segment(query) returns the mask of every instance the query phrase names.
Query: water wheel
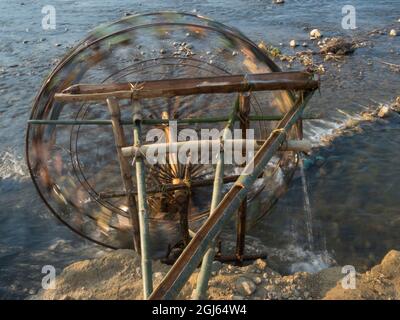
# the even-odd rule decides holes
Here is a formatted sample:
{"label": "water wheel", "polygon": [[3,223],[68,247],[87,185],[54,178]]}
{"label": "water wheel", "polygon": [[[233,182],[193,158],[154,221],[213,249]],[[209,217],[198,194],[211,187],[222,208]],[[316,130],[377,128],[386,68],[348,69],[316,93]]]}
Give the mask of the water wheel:
{"label": "water wheel", "polygon": [[[27,130],[26,156],[33,181],[44,202],[59,219],[73,230],[86,238],[111,248],[133,248],[132,228],[134,223],[129,213],[129,205],[121,178],[120,164],[108,108],[104,101],[59,101],[54,98],[56,94],[80,84],[110,85],[116,83],[129,83],[133,89],[140,89],[141,84],[154,81],[201,77],[218,77],[272,73],[281,71],[254,43],[237,30],[197,15],[167,12],[131,16],[97,28],[70,51],[58,64],[44,82],[35,100]],[[174,247],[184,245],[208,217],[215,166],[211,164],[174,164],[170,159],[165,163],[156,165],[145,162],[145,175],[152,258],[166,257]],[[223,129],[226,123],[215,120],[228,116],[238,98],[238,93],[220,93],[148,98],[141,101],[143,117],[148,125],[142,127],[141,136],[142,142],[153,128],[165,131],[167,140],[172,138],[169,122],[159,120],[178,120],[178,131],[189,128],[198,133],[203,129]],[[283,193],[297,166],[297,152],[277,152],[249,191],[246,201],[246,229],[269,211]],[[284,90],[248,92],[247,100],[253,120],[248,125],[254,132],[254,140],[266,140],[275,127],[277,119],[294,105],[294,92]],[[133,145],[132,116],[132,99],[121,99],[119,107],[127,145]],[[227,191],[238,175],[240,165],[226,165],[223,193]],[[299,121],[288,133],[289,138],[301,138],[301,126]],[[138,188],[133,165],[130,170],[133,189]],[[216,121],[180,121],[195,118]],[[183,210],[187,216],[187,224],[182,217]],[[239,122],[233,126],[240,128]]]}

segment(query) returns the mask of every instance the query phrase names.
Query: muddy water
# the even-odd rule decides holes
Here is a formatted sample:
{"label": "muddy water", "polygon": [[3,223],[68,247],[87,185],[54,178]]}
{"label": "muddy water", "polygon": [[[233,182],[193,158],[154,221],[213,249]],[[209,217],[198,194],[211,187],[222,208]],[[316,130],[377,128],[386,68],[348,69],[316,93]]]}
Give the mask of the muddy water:
{"label": "muddy water", "polygon": [[[34,96],[44,78],[62,55],[92,28],[101,23],[116,19],[128,12],[145,12],[161,10],[195,11],[240,29],[254,41],[263,40],[276,46],[282,43],[282,51],[292,53],[287,44],[292,38],[301,43],[307,40],[309,28],[320,28],[325,36],[344,35],[369,41],[367,45],[340,63],[326,63],[327,73],[322,78],[321,94],[316,94],[309,109],[324,111],[324,121],[311,121],[306,126],[307,135],[317,146],[321,136],[329,134],[349,118],[337,109],[356,116],[367,106],[377,102],[386,102],[399,94],[399,74],[391,71],[378,61],[400,64],[400,37],[390,39],[387,35],[367,36],[368,32],[377,28],[394,27],[400,30],[400,6],[397,0],[352,0],[357,10],[357,30],[350,31],[341,29],[342,7],[347,1],[315,0],[305,1],[287,0],[285,5],[277,6],[268,1],[157,1],[51,1],[57,11],[57,30],[47,31],[41,29],[41,9],[48,1],[26,1],[0,1],[0,10],[0,205],[0,298],[25,298],[40,288],[43,265],[54,265],[58,272],[71,261],[93,256],[101,252],[100,248],[79,238],[55,220],[41,202],[28,178],[23,159],[24,130]],[[253,233],[265,244],[279,254],[292,256],[282,271],[315,270],[333,263],[352,264],[360,270],[377,262],[390,248],[400,249],[399,191],[397,187],[400,175],[398,163],[400,138],[398,121],[392,120],[362,125],[360,130],[348,130],[330,145],[316,148],[312,157],[321,156],[315,165],[309,162],[305,169],[305,179],[296,178],[292,187],[273,212]],[[307,224],[307,216],[312,218],[313,252],[309,252]],[[310,214],[304,213],[304,179],[307,184]]]}

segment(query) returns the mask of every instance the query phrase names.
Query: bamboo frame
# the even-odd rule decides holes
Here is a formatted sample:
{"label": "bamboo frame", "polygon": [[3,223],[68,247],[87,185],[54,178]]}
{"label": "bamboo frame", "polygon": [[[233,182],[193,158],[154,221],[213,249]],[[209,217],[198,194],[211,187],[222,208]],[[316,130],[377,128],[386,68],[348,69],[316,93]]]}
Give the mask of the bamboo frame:
{"label": "bamboo frame", "polygon": [[[280,122],[277,127],[251,161],[247,164],[243,174],[239,178],[224,197],[214,212],[201,227],[160,284],[153,292],[150,298],[151,300],[174,299],[195,269],[210,245],[228,219],[236,212],[251,186],[286,138],[286,134],[299,118],[305,107],[306,103],[312,95],[312,92],[307,92],[304,97],[299,98],[291,109]],[[251,173],[248,171],[253,168]]]}
{"label": "bamboo frame", "polygon": [[[91,85],[80,84],[74,85],[55,95],[54,100],[67,102],[102,101],[106,100],[111,113],[111,120],[28,120],[31,125],[112,125],[123,179],[128,179],[125,157],[133,155],[136,169],[137,190],[126,184],[125,191],[119,194],[132,200],[137,193],[137,209],[140,232],[140,246],[142,265],[144,297],[152,299],[170,299],[175,297],[203,258],[202,265],[195,294],[196,299],[205,296],[212,263],[215,257],[214,242],[225,222],[240,209],[239,220],[241,229],[235,258],[240,260],[246,258],[240,248],[244,242],[244,224],[246,199],[249,188],[262,173],[263,169],[276,151],[305,146],[303,142],[286,141],[286,133],[296,122],[308,118],[302,114],[306,103],[319,84],[308,72],[277,72],[265,74],[235,75],[201,78],[148,81],[134,86],[130,83]],[[241,126],[242,130],[249,126],[249,121],[279,121],[278,125],[266,141],[256,142],[257,153],[244,169],[243,173],[231,181],[235,183],[221,201],[222,186],[228,179],[224,175],[224,149],[219,147],[220,156],[217,163],[216,172],[213,182],[213,192],[210,216],[197,233],[191,233],[192,239],[159,286],[153,292],[152,281],[152,264],[149,252],[150,246],[146,193],[144,160],[141,155],[146,149],[162,144],[140,145],[141,125],[169,124],[170,119],[141,119],[139,98],[171,97],[183,95],[245,92],[266,90],[302,90],[306,92],[305,96],[297,100],[291,110],[286,115],[249,116],[245,109],[249,106],[249,99],[241,94],[240,102],[236,102],[232,114],[228,117],[177,119],[178,124],[227,122],[221,141],[197,141],[179,142],[171,141],[165,144],[167,149],[173,147],[178,149],[186,144],[193,143],[202,146],[206,143],[210,146],[228,142],[226,132],[233,126],[240,104],[243,108],[241,112]],[[120,119],[120,114],[113,111],[117,99],[129,99],[134,102],[134,116],[132,120],[125,121]],[[124,148],[125,141],[121,140],[123,133],[122,125],[133,125],[134,146]],[[189,188],[186,184],[178,182],[169,186],[171,190],[179,190]],[[242,147],[247,141],[245,136],[243,139],[231,140],[232,143],[240,143]],[[134,208],[136,203],[128,204]]]}

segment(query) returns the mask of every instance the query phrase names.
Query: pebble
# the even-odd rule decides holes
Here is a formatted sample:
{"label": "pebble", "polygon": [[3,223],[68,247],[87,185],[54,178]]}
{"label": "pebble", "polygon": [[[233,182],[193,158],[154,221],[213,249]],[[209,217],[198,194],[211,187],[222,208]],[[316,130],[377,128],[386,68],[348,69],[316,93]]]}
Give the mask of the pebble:
{"label": "pebble", "polygon": [[262,283],[262,279],[260,277],[256,277],[253,279],[254,283],[258,285]]}
{"label": "pebble", "polygon": [[302,43],[303,48],[304,47],[308,47],[308,45],[305,41],[304,43]]}
{"label": "pebble", "polygon": [[394,29],[392,29],[389,34],[390,36],[395,37],[397,36],[397,31]]}
{"label": "pebble", "polygon": [[235,286],[237,290],[240,294],[244,296],[248,296],[252,295],[255,291],[256,290],[256,286],[253,281],[245,277],[239,277],[236,281]]}
{"label": "pebble", "polygon": [[261,259],[257,259],[254,263],[254,264],[258,269],[263,270],[267,267],[267,264],[265,260]]}
{"label": "pebble", "polygon": [[160,49],[160,53],[163,54],[167,53],[166,52],[166,50],[164,49]]}
{"label": "pebble", "polygon": [[310,33],[310,39],[313,40],[318,39],[322,37],[322,34],[319,29],[313,29]]}
{"label": "pebble", "polygon": [[294,48],[298,45],[297,44],[295,40],[291,40],[289,44],[290,46],[290,47]]}
{"label": "pebble", "polygon": [[23,40],[23,44],[25,44],[29,43],[29,40]]}
{"label": "pebble", "polygon": [[286,2],[283,0],[274,0],[274,3],[277,4],[283,4]]}
{"label": "pebble", "polygon": [[60,47],[62,45],[60,43],[56,43],[55,45],[56,47]]}

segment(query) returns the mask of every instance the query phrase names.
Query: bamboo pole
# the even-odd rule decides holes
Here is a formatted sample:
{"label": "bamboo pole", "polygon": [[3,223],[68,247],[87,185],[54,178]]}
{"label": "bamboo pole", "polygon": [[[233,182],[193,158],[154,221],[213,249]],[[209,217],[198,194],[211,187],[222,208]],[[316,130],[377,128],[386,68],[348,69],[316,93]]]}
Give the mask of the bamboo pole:
{"label": "bamboo pole", "polygon": [[[194,292],[194,300],[202,300],[207,298],[207,292],[209,279],[211,274],[212,266],[216,252],[215,247],[215,239],[212,239],[211,243],[208,249],[203,258],[200,271],[197,280],[197,285]],[[220,202],[221,201],[224,172],[224,148],[220,147],[219,157],[217,161],[213,188],[212,199],[210,210],[210,217],[214,214],[215,210]],[[225,140],[233,127],[234,123],[239,107],[239,101],[237,101],[230,116],[230,118],[226,126],[225,126],[223,134],[220,140],[220,144],[223,145]]]}
{"label": "bamboo pole", "polygon": [[140,242],[139,221],[135,198],[133,193],[134,189],[131,173],[131,169],[129,164],[127,160],[123,155],[121,149],[127,145],[123,127],[120,123],[120,111],[118,102],[115,98],[107,99],[108,108],[111,115],[112,126],[119,163],[120,167],[121,175],[123,182],[125,190],[125,195],[127,199],[128,207],[128,211],[130,215],[132,224],[134,248],[140,254],[141,250],[140,246]]}
{"label": "bamboo pole", "polygon": [[195,269],[203,256],[224,225],[229,220],[239,207],[242,201],[247,194],[250,187],[263,170],[285,139],[287,133],[293,125],[299,118],[307,102],[313,93],[308,91],[304,96],[297,100],[295,104],[279,123],[277,127],[251,161],[247,164],[243,173],[224,197],[214,212],[201,227],[160,284],[153,292],[150,298],[151,300],[174,299]]}
{"label": "bamboo pole", "polygon": [[[34,125],[112,125],[112,120],[58,120],[36,119],[30,119],[27,124]],[[220,116],[222,117],[218,117],[208,118],[209,117],[201,118],[173,119],[179,124],[186,124],[209,123],[214,123],[225,122],[229,120],[229,118],[225,116]],[[281,115],[256,115],[248,117],[250,121],[280,121],[283,116]],[[143,119],[141,123],[143,125],[152,125],[167,124],[171,119]],[[301,118],[304,120],[314,120],[321,119],[321,114],[306,114]],[[133,125],[133,120],[120,120],[120,125]]]}
{"label": "bamboo pole", "polygon": [[[137,184],[137,197],[139,213],[139,219],[141,242],[141,262],[143,286],[144,299],[148,299],[153,290],[152,279],[152,262],[150,254],[150,240],[148,216],[148,208],[146,196],[145,168],[144,161],[141,154],[139,152],[135,157],[136,176]],[[134,101],[134,106],[133,124],[134,122],[133,132],[134,146],[140,147],[141,140],[140,136],[141,132],[141,123],[140,106],[137,101]]]}

